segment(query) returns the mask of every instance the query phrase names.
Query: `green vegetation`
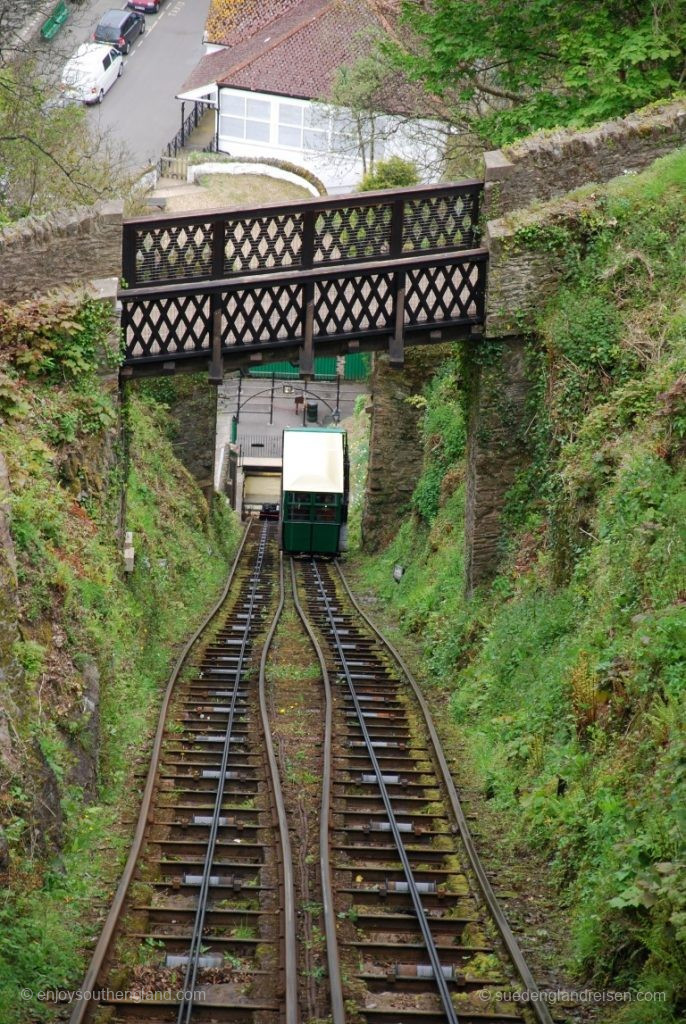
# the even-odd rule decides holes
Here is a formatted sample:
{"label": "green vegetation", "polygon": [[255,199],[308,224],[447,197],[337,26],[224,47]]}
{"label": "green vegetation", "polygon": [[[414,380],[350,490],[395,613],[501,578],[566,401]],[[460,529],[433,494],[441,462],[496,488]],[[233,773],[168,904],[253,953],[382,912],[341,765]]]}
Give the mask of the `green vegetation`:
{"label": "green vegetation", "polygon": [[369,440],[370,418],[365,410],[368,399],[367,394],[361,394],[356,398],[353,416],[344,423],[348,433],[350,472],[350,488],[348,514],[348,544],[350,550],[357,550],[361,545],[361,526],[363,509],[365,481],[369,456]]}
{"label": "green vegetation", "polygon": [[314,186],[320,195],[326,195],[326,188],[319,178],[309,169],[296,164],[270,157],[251,157],[243,156],[239,158],[233,157],[223,153],[198,151],[191,151],[188,155],[188,165],[194,165],[208,163],[238,163],[242,165],[259,164],[264,164],[282,169],[298,175]]}
{"label": "green vegetation", "polygon": [[0,67],[0,226],[25,216],[121,195],[131,188],[132,182],[123,167],[120,154],[106,140],[97,138],[88,126],[86,111],[79,105],[58,106],[51,103],[51,92],[40,77],[34,62],[14,46],[8,45],[4,55],[12,54],[11,66]]}
{"label": "green vegetation", "polygon": [[375,29],[360,32],[360,43],[369,48],[370,54],[361,57],[350,66],[343,65],[337,69],[321,116],[328,119],[329,111],[333,113],[335,129],[339,134],[339,144],[352,155],[361,157],[364,176],[374,172],[378,153],[383,152],[384,145],[395,128],[384,114],[388,109],[388,98],[397,86],[397,74],[387,60],[381,59],[381,44],[382,38]]}
{"label": "green vegetation", "polygon": [[195,191],[171,197],[166,207],[167,212],[177,213],[203,209],[227,209],[232,207],[297,202],[310,198],[310,193],[301,185],[259,173],[252,174],[247,172],[239,174],[209,174],[201,176],[196,180],[197,187]]}
{"label": "green vegetation", "polygon": [[366,173],[359,184],[358,191],[362,192],[393,188],[409,187],[415,185],[420,181],[416,166],[411,162],[396,156],[392,156],[387,159],[376,162],[373,168]]}
{"label": "green vegetation", "polygon": [[412,52],[395,47],[395,62],[414,78],[444,99],[455,124],[474,133],[489,145],[502,145],[538,129],[567,125],[585,125],[629,112],[652,101],[669,97],[683,85],[686,54],[686,21],[681,0],[670,0],[657,4],[642,0],[629,4],[603,0],[590,4],[581,0],[546,0],[528,5],[512,0],[467,0],[456,5],[452,0],[438,0],[427,6],[403,0],[404,23],[414,32],[417,41]]}
{"label": "green vegetation", "polygon": [[[209,509],[196,485],[172,453],[169,417],[151,389],[131,392],[121,413],[125,429],[120,431],[116,378],[98,375],[111,324],[103,306],[87,300],[75,310],[62,299],[0,308],[0,416],[3,452],[9,469],[11,529],[17,556],[19,632],[13,652],[24,672],[3,676],[0,699],[11,742],[2,746],[0,821],[9,844],[9,886],[0,899],[0,1019],[8,1024],[51,1020],[55,1010],[37,1000],[19,1001],[18,990],[75,986],[83,975],[85,954],[98,930],[96,913],[107,906],[127,851],[129,836],[119,822],[137,814],[132,773],[148,742],[175,647],[185,639],[217,596],[235,547],[238,527],[222,499]],[[136,569],[125,578],[116,529],[126,480],[125,529],[134,531]],[[0,647],[3,666],[12,665],[11,652]]]}
{"label": "green vegetation", "polygon": [[[450,707],[475,778],[503,820],[510,820],[513,841],[546,853],[569,913],[569,964],[599,987],[665,991],[666,1001],[624,1003],[614,1020],[644,1024],[672,1024],[683,1017],[686,980],[686,873],[684,835],[686,796],[686,323],[686,153],[680,151],[637,177],[620,179],[596,194],[594,227],[581,244],[570,227],[564,243],[569,255],[569,276],[539,320],[540,337],[527,346],[532,389],[526,436],[532,460],[511,490],[507,507],[508,547],[500,576],[470,600],[464,598],[464,410],[468,392],[468,354],[462,351],[446,363],[418,401],[425,402],[425,469],[414,494],[414,513],[385,553],[364,565],[365,576],[386,599],[403,630],[421,639],[426,677],[451,692]],[[394,563],[407,567],[399,585],[391,578]]]}

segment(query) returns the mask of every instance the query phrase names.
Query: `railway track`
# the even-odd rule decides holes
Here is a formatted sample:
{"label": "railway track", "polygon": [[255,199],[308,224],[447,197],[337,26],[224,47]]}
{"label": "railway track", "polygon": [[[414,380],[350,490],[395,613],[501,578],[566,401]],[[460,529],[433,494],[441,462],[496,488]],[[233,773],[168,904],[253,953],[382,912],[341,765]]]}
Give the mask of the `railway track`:
{"label": "railway track", "polygon": [[552,1020],[498,904],[476,852],[427,707],[404,662],[358,607],[339,566],[315,560],[290,566],[297,609],[319,655],[328,706],[322,813],[322,877],[330,886],[325,905],[334,1024],[353,1021],[374,1024],[467,1024],[522,1019],[516,1003],[498,998],[513,982],[530,993],[529,1013],[542,1024]]}
{"label": "railway track", "polygon": [[273,525],[247,530],[222,600],[186,648],[170,679],[158,728],[136,836],[120,886],[82,988],[92,996],[75,1004],[71,1024],[137,1022],[239,1021],[243,1024],[296,1024],[295,939],[290,841],[264,700],[264,670],[270,644],[283,603],[283,590]]}
{"label": "railway track", "polygon": [[[274,751],[273,693],[267,694],[266,671],[272,642],[284,605],[284,568],[271,523],[247,528],[222,598],[186,646],[170,678],[162,708],[136,832],[127,864],[81,991],[89,994],[74,1005],[70,1024],[234,1022],[241,1024],[299,1024],[324,997],[332,1024],[478,1024],[524,1019],[553,1024],[478,858],[426,704],[403,661],[358,606],[339,565],[317,560],[289,563],[294,604],[321,666],[321,690],[316,699],[323,736],[311,737],[321,761],[321,804],[310,811],[319,816],[316,885],[320,898],[328,970],[322,995],[314,997],[305,948],[308,930],[295,912],[295,890],[304,891],[305,848],[298,836],[299,876],[294,878],[289,830],[295,830],[296,811],[286,808],[280,778],[286,768]],[[513,985],[530,993],[527,1010],[499,996]]]}

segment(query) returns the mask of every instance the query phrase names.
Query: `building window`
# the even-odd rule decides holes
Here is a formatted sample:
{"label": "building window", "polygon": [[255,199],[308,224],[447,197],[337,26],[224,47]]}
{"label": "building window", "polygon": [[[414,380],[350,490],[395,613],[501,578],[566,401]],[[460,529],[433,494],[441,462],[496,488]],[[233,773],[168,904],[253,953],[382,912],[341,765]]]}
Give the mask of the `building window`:
{"label": "building window", "polygon": [[271,105],[270,101],[246,97],[235,94],[228,90],[221,90],[220,134],[230,138],[269,142],[270,137]]}
{"label": "building window", "polygon": [[325,152],[329,151],[330,117],[328,112],[317,105],[303,105],[281,102],[278,111],[278,143],[283,146],[309,151]]}
{"label": "building window", "polygon": [[304,108],[303,121],[303,149],[311,151],[327,152],[330,148],[329,141],[331,122],[330,114],[317,105],[312,105]]}
{"label": "building window", "polygon": [[[345,112],[316,102],[308,103],[284,100],[273,100],[243,95],[223,88],[220,92],[220,113],[219,134],[227,139],[245,141],[251,143],[272,143],[285,148],[311,154],[339,154],[356,158],[360,149],[354,122]],[[383,138],[377,137],[375,141],[375,156],[382,157],[385,148]],[[379,118],[379,127],[385,129],[385,123]],[[272,110],[276,124],[272,127]]]}
{"label": "building window", "polygon": [[302,148],[303,114],[303,106],[287,103],[279,103],[278,110],[278,145],[299,149]]}

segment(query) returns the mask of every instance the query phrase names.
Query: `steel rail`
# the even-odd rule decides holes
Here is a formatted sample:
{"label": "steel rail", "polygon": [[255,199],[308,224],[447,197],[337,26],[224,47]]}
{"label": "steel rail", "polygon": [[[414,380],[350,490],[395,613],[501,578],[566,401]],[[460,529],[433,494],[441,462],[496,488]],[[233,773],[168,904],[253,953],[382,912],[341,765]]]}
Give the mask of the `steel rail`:
{"label": "steel rail", "polygon": [[145,786],[136,827],[127,860],[105,922],[80,989],[82,994],[71,1014],[69,1024],[82,1024],[93,1005],[93,991],[110,949],[113,938],[136,867],[150,817],[157,773],[169,706],[176,682],[193,646],[221,609],[226,600],[233,582],[250,530],[250,523],[248,523],[234,558],[226,583],[218,600],[186,643],[171,672],[162,702]]}
{"label": "steel rail", "polygon": [[435,982],[447,1021],[451,1024],[459,1024],[459,1019],[453,1005],[448,985],[443,972],[439,956],[427,919],[411,866],[395,816],[392,804],[365,720],[364,715],[352,678],[345,653],[331,608],[331,603],[322,581],[316,561],[311,561],[318,589],[324,603],[331,631],[371,763],[377,779],[377,783],[406,880],[413,907],[430,960]]}
{"label": "steel rail", "polygon": [[399,652],[388,640],[360,606],[350,588],[339,561],[335,560],[336,567],[346,593],[353,607],[377,638],[389,652],[407,680],[419,704],[452,809],[468,859],[480,886],[485,901],[498,929],[509,956],[529,997],[528,1003],[539,1024],[553,1024],[553,1019],[519,945],[499,904],[477,851],[448,766],[429,708],[418,684]]}
{"label": "steel rail", "polygon": [[290,558],[292,595],[295,607],[318,658],[323,681],[325,698],[325,722],[323,756],[322,795],[320,817],[320,871],[329,981],[330,1005],[333,1024],[345,1024],[345,1007],[342,988],[331,866],[329,852],[329,829],[331,810],[333,719],[333,703],[330,679],[322,649],[298,597],[294,560]]}
{"label": "steel rail", "polygon": [[283,908],[285,959],[285,1024],[297,1024],[299,1018],[297,950],[294,871],[289,830],[279,771],[272,738],[266,696],[266,668],[269,651],[284,605],[283,557],[279,552],[279,602],[263,646],[259,669],[259,696],[261,716],[268,762],[272,781],[272,792],[277,812],[281,844],[284,902]]}
{"label": "steel rail", "polygon": [[257,552],[251,572],[247,612],[236,666],[222,753],[212,818],[198,896],[196,912],[183,987],[184,997],[179,1005],[176,1024],[191,1024],[195,1002],[195,987],[202,946],[204,926],[213,865],[226,780],[226,775],[231,745],[236,703],[240,686],[250,633],[254,623],[256,590],[260,580],[268,536],[268,527],[265,523],[262,529]]}

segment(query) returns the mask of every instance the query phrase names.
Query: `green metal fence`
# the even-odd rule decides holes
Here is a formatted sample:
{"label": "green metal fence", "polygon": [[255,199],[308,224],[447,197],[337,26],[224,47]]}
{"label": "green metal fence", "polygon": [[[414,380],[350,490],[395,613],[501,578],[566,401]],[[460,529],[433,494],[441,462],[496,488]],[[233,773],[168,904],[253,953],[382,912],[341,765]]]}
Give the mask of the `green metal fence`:
{"label": "green metal fence", "polygon": [[43,24],[41,30],[42,37],[46,40],[51,40],[58,32],[67,20],[69,16],[69,9],[65,0],[58,0],[50,15]]}
{"label": "green metal fence", "polygon": [[[275,376],[280,379],[297,379],[299,375],[299,368],[286,361],[267,364],[249,369],[249,376],[253,377],[262,378]],[[343,378],[348,381],[366,380],[370,372],[370,355],[366,353],[354,353],[344,357],[345,367]],[[337,357],[317,357],[315,361],[315,374],[314,379],[320,381],[335,380],[337,375]]]}

